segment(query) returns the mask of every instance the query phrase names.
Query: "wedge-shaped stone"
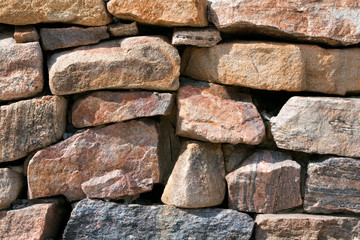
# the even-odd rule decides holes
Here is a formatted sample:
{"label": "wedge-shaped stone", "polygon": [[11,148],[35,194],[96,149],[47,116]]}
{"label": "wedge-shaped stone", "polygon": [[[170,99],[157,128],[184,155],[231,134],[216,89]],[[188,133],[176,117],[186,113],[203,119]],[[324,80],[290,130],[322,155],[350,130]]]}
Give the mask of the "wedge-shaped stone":
{"label": "wedge-shaped stone", "polygon": [[16,160],[26,156],[29,152],[46,146],[59,140],[62,136],[65,130],[66,124],[66,112],[67,102],[63,97],[53,96],[44,96],[44,97],[28,100],[21,101],[8,105],[0,106],[0,162],[6,162]]}
{"label": "wedge-shaped stone", "polygon": [[174,29],[174,31],[172,39],[172,44],[175,45],[190,45],[200,47],[210,47],[214,46],[219,42],[222,40],[220,33],[216,28],[210,27],[208,28],[178,28]]}
{"label": "wedge-shaped stone", "polygon": [[59,195],[63,195],[70,201],[75,201],[87,197],[96,198],[119,199],[123,197],[135,195],[152,190],[153,184],[159,182],[158,145],[158,135],[155,122],[148,120],[135,120],[114,124],[106,127],[91,129],[71,137],[53,146],[47,148],[36,153],[29,163],[28,176],[29,198],[36,198]]}
{"label": "wedge-shaped stone", "polygon": [[23,185],[24,179],[23,175],[16,172],[9,168],[0,168],[0,210],[3,209],[10,207],[11,203],[15,201],[19,194],[22,189]]}
{"label": "wedge-shaped stone", "polygon": [[330,154],[353,157],[360,157],[360,99],[354,98],[311,97],[292,97],[283,107],[276,118],[271,119],[273,124],[272,131],[276,144],[280,148],[311,153],[326,154]]}
{"label": "wedge-shaped stone", "polygon": [[297,214],[267,214],[257,215],[255,222],[256,222],[255,239],[262,240],[297,239],[299,240],[320,239],[337,239],[341,240],[356,239],[360,238],[360,218],[354,217],[346,217],[324,216],[319,215]]}
{"label": "wedge-shaped stone", "polygon": [[145,206],[132,204],[130,205],[122,205],[115,203],[91,200],[85,199],[78,203],[72,214],[64,232],[63,239],[99,239],[100,236],[105,239],[162,239],[166,240],[177,239],[215,239],[219,240],[236,239],[241,239],[245,240],[250,239],[254,224],[250,216],[233,210],[212,208],[206,209],[181,209],[164,205],[159,205]]}
{"label": "wedge-shaped stone", "polygon": [[225,170],[226,174],[235,171],[240,165],[246,159],[255,152],[254,146],[249,145],[245,144],[232,145],[230,144],[224,144],[223,143],[222,148],[224,155]]}
{"label": "wedge-shaped stone", "polygon": [[207,0],[111,0],[107,3],[107,7],[110,13],[116,17],[127,20],[133,20],[141,23],[157,25],[169,27],[180,26],[189,26],[196,27],[207,26]]}
{"label": "wedge-shaped stone", "polygon": [[20,43],[35,42],[39,40],[39,35],[35,27],[31,25],[27,25],[29,26],[15,26],[14,38],[16,42],[16,43]]}
{"label": "wedge-shaped stone", "polygon": [[305,187],[304,208],[306,212],[315,213],[349,212],[360,214],[360,160],[349,158],[342,158],[330,157],[317,162],[311,162],[308,166],[306,183]]}
{"label": "wedge-shaped stone", "polygon": [[216,143],[233,143],[231,144],[244,143],[254,145],[258,144],[265,138],[265,128],[262,120],[255,106],[252,102],[250,95],[239,93],[237,89],[230,87],[226,87],[216,84],[187,80],[183,80],[177,96],[178,109],[177,134],[181,136]]}
{"label": "wedge-shaped stone", "polygon": [[360,92],[360,72],[358,71],[360,59],[360,49],[356,48],[348,49],[326,49],[316,46],[310,45],[264,42],[254,42],[238,41],[216,45],[211,48],[205,48],[187,47],[182,57],[181,71],[183,75],[199,80],[266,90],[304,91],[319,92],[329,94],[338,94],[343,95],[349,92]]}
{"label": "wedge-shaped stone", "polygon": [[50,88],[53,94],[60,95],[70,94],[99,89],[128,89],[135,88],[157,90],[176,90],[179,86],[178,78],[180,74],[180,58],[176,49],[161,38],[155,37],[139,36],[141,37],[132,37],[120,40],[116,40],[105,42],[95,45],[82,47],[54,54],[48,60]]}

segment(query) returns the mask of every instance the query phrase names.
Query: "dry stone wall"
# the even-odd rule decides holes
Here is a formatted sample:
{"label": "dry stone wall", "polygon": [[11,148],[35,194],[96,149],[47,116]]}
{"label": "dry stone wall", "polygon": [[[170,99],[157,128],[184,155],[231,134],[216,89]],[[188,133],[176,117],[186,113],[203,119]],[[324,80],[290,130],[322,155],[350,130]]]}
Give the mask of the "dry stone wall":
{"label": "dry stone wall", "polygon": [[302,239],[360,239],[360,4],[355,0],[320,1],[250,0],[100,0],[10,1],[0,0],[0,239],[169,239]]}

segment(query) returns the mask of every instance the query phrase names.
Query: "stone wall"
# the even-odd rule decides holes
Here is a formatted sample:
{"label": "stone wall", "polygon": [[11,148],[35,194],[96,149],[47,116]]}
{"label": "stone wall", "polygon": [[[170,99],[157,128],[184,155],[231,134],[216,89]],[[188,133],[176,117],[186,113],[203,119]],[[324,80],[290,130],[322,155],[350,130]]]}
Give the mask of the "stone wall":
{"label": "stone wall", "polygon": [[356,0],[323,1],[247,0],[219,0],[208,2],[204,0],[64,0],[42,1],[13,0],[0,3],[0,239],[273,239],[360,239],[360,5]]}

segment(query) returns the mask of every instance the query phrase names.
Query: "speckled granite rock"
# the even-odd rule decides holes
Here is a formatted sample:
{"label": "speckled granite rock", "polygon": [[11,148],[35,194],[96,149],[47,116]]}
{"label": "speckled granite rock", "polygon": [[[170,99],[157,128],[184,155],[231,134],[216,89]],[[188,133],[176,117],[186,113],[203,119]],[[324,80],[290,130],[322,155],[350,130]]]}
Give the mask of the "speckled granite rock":
{"label": "speckled granite rock", "polygon": [[9,168],[0,168],[0,210],[3,209],[10,207],[11,203],[15,201],[23,187],[25,181],[23,175],[18,173],[13,170]]}
{"label": "speckled granite rock", "polygon": [[210,27],[208,28],[175,28],[174,31],[172,39],[172,44],[175,45],[190,45],[200,47],[212,47],[222,40],[220,33],[216,28]]}
{"label": "speckled granite rock", "polygon": [[20,43],[35,42],[39,40],[39,35],[35,27],[31,25],[27,25],[29,26],[15,26],[14,38],[16,42],[16,43]]}

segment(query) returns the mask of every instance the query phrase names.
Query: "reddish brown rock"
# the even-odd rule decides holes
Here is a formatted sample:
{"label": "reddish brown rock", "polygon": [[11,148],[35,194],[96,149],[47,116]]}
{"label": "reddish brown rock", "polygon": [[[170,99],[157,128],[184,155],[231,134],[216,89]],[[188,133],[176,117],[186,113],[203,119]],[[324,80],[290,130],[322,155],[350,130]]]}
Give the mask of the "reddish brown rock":
{"label": "reddish brown rock", "polygon": [[34,26],[28,25],[30,26],[15,26],[14,38],[16,42],[16,43],[20,43],[35,42],[39,40],[39,35],[37,31]]}
{"label": "reddish brown rock", "polygon": [[240,211],[262,213],[274,213],[279,211],[296,207],[301,205],[302,201],[300,191],[300,178],[301,166],[296,162],[291,160],[290,156],[284,153],[267,150],[262,150],[253,154],[243,162],[237,170],[227,175],[226,178],[228,184],[229,202],[229,207]]}
{"label": "reddish brown rock", "polygon": [[111,36],[119,37],[122,36],[134,36],[139,34],[139,32],[136,21],[128,24],[126,23],[116,22],[118,23],[114,23],[110,24],[107,26]]}
{"label": "reddish brown rock", "polygon": [[253,154],[255,150],[253,146],[244,144],[233,145],[229,144],[223,144],[222,148],[224,155],[225,169],[226,173],[229,173],[234,171],[239,167],[242,162],[252,154]]}
{"label": "reddish brown rock", "polygon": [[155,122],[148,120],[136,120],[114,124],[106,127],[91,129],[71,137],[53,146],[37,152],[30,162],[28,169],[28,177],[29,195],[30,199],[58,195],[63,195],[70,201],[74,201],[82,199],[86,197],[96,198],[119,199],[123,197],[135,195],[152,190],[153,184],[159,182],[158,145],[158,135]]}
{"label": "reddish brown rock", "polygon": [[184,80],[181,87],[178,92],[177,100],[178,104],[177,134],[181,136],[216,143],[230,143],[234,144],[243,143],[254,145],[258,144],[265,138],[265,128],[262,120],[255,106],[251,101],[251,97],[246,94],[239,93],[237,89],[209,83]]}
{"label": "reddish brown rock", "polygon": [[173,99],[173,94],[169,93],[136,92],[113,92],[103,91],[93,93],[75,102],[72,108],[72,122],[75,127],[80,128],[88,126],[95,126],[113,122],[120,122],[136,118],[145,117],[149,117],[159,115],[169,115],[174,106]]}
{"label": "reddish brown rock", "polygon": [[15,201],[23,187],[23,175],[16,172],[9,168],[0,168],[0,210],[3,209],[10,207],[11,203]]}
{"label": "reddish brown rock", "polygon": [[220,33],[216,28],[210,27],[208,28],[175,28],[174,31],[172,39],[172,44],[175,45],[190,45],[200,47],[212,47],[222,40]]}
{"label": "reddish brown rock", "polygon": [[6,162],[16,160],[26,156],[29,152],[46,146],[59,140],[62,136],[65,130],[66,124],[66,112],[67,102],[63,97],[53,96],[44,96],[44,97],[28,100],[21,101],[8,105],[0,106],[0,162]]}

